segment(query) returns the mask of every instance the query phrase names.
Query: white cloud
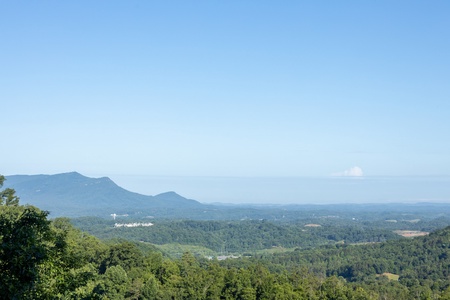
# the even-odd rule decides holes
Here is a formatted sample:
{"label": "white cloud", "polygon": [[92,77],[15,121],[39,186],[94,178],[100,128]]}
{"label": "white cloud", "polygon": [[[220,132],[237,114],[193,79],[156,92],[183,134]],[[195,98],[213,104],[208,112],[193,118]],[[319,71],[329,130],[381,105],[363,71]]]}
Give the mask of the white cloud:
{"label": "white cloud", "polygon": [[362,177],[363,175],[363,171],[360,167],[356,166],[352,167],[351,168],[341,172],[333,173],[332,176],[351,177]]}

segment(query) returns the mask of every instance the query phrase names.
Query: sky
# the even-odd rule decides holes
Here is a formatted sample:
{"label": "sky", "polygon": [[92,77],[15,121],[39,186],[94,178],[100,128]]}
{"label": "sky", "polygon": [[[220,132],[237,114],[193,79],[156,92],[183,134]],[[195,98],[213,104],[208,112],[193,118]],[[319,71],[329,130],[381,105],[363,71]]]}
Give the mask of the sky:
{"label": "sky", "polygon": [[[245,202],[276,202],[281,189],[290,202],[303,201],[344,201],[349,192],[346,188],[333,189],[327,184],[320,187],[336,193],[315,200],[313,189],[306,193],[307,185],[299,191],[298,178],[338,179],[404,178],[441,178],[450,176],[450,17],[450,1],[69,1],[0,1],[0,100],[2,116],[2,146],[0,150],[0,174],[51,174],[75,171],[91,177],[107,176],[125,188],[145,194],[155,194],[167,188],[204,201]],[[450,202],[450,191],[443,186],[449,181],[437,180],[432,193],[427,183],[415,185],[416,194],[406,193],[404,199],[422,199],[440,190],[431,198]],[[380,196],[370,201],[396,201],[395,192],[387,196]],[[367,201],[368,194],[356,195],[353,201]],[[369,191],[385,188],[374,183]],[[282,185],[274,184],[281,178],[286,179]]]}

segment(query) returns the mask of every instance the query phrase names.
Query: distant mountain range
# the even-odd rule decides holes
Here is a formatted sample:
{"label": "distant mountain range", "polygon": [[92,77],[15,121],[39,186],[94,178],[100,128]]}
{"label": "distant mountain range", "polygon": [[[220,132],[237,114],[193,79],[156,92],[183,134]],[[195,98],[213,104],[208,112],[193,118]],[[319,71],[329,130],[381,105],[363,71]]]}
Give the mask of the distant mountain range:
{"label": "distant mountain range", "polygon": [[29,204],[50,211],[50,216],[73,216],[114,214],[140,213],[154,213],[160,215],[184,210],[201,209],[204,205],[194,200],[187,199],[173,192],[162,193],[155,196],[148,196],[128,191],[117,185],[109,177],[95,178],[90,178],[74,172],[51,175],[19,175],[7,176],[4,187],[15,189],[21,204]]}
{"label": "distant mountain range", "polygon": [[3,188],[14,188],[20,199],[20,203],[33,205],[50,212],[50,217],[75,217],[88,216],[109,217],[113,214],[130,219],[141,220],[149,218],[168,219],[226,220],[260,219],[273,220],[296,220],[302,218],[312,218],[312,219],[333,217],[338,213],[340,218],[352,218],[354,213],[366,213],[365,218],[370,219],[375,212],[385,214],[386,219],[403,219],[405,214],[415,215],[420,212],[419,216],[413,218],[422,218],[423,214],[434,217],[445,216],[450,212],[450,204],[442,203],[392,204],[350,204],[316,205],[246,205],[203,204],[197,201],[185,198],[174,192],[168,192],[152,196],[148,196],[128,191],[120,187],[107,177],[97,178],[90,178],[74,172],[51,175],[17,175],[7,176]]}

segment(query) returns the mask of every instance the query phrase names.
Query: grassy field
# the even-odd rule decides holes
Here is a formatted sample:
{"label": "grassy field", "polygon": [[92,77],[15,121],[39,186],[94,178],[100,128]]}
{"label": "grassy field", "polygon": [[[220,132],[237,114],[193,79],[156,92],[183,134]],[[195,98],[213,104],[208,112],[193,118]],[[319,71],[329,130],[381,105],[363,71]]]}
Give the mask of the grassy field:
{"label": "grassy field", "polygon": [[158,245],[154,244],[155,248],[156,247],[171,257],[176,258],[177,258],[181,257],[183,253],[188,252],[189,252],[196,256],[209,257],[215,257],[221,254],[219,254],[212,250],[208,248],[200,246],[190,245],[184,245],[176,243],[172,243],[174,244],[170,244]]}
{"label": "grassy field", "polygon": [[208,248],[200,246],[179,244],[176,243],[167,244],[161,245],[151,244],[169,256],[175,258],[180,258],[184,252],[189,252],[196,256],[211,258],[215,258],[220,256],[229,255],[233,255],[238,256],[242,255],[247,256],[251,256],[255,254],[268,254],[281,253],[295,250],[295,248],[274,247],[267,249],[258,250],[246,253],[219,253]]}
{"label": "grassy field", "polygon": [[429,232],[418,231],[410,230],[397,230],[393,232],[397,234],[398,234],[404,237],[411,237],[424,236],[429,234]]}
{"label": "grassy field", "polygon": [[281,253],[291,251],[293,251],[297,248],[289,248],[277,247],[273,247],[269,249],[264,249],[255,251],[254,253],[259,254],[268,254]]}
{"label": "grassy field", "polygon": [[380,276],[386,276],[389,280],[398,281],[399,279],[399,275],[398,275],[391,273],[386,272],[382,274],[377,275]]}

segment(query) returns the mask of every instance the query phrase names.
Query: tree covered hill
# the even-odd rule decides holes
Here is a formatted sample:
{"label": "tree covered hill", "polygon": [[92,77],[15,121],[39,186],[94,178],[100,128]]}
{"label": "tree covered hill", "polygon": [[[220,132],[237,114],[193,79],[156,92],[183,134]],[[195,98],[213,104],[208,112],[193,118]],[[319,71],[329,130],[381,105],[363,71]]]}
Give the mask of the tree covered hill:
{"label": "tree covered hill", "polygon": [[300,265],[305,266],[317,276],[323,277],[338,276],[365,288],[367,290],[371,290],[388,295],[386,299],[441,299],[432,297],[441,290],[449,290],[450,282],[450,226],[431,233],[427,236],[408,239],[392,240],[381,243],[374,243],[363,245],[341,245],[327,246],[322,248],[302,251],[295,251],[270,255],[262,255],[253,258],[249,261],[263,261],[272,269],[282,269],[295,270]]}
{"label": "tree covered hill", "polygon": [[15,189],[18,194],[20,194],[22,203],[28,203],[49,211],[53,217],[62,215],[67,216],[100,215],[105,216],[113,213],[122,214],[142,210],[148,212],[163,212],[169,210],[198,209],[203,206],[199,202],[185,198],[173,192],[169,192],[153,196],[148,196],[128,191],[120,187],[107,177],[97,178],[90,178],[75,172],[52,175],[15,175],[6,177],[5,187]]}

